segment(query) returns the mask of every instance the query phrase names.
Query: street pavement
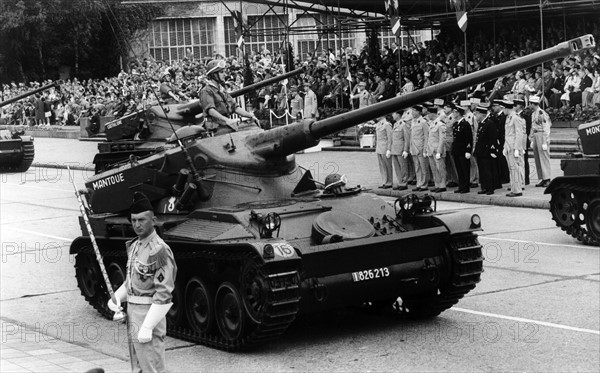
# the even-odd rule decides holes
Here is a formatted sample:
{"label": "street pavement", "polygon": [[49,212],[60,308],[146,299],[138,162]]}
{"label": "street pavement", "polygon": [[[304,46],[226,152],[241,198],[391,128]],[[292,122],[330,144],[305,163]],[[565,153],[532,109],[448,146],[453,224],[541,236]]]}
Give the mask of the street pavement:
{"label": "street pavement", "polygon": [[[440,208],[464,209],[482,216],[485,232],[480,236],[487,262],[481,284],[460,303],[433,322],[400,324],[350,313],[336,321],[300,321],[279,341],[255,353],[234,355],[168,338],[168,364],[174,372],[199,371],[398,371],[485,371],[508,370],[551,371],[593,371],[598,365],[599,328],[598,311],[599,277],[599,250],[582,246],[555,227],[547,211],[504,207],[510,199],[498,194],[481,201],[473,191],[458,201],[441,204]],[[36,138],[36,161],[37,166],[22,174],[1,175],[2,219],[2,285],[0,289],[1,372],[80,372],[97,367],[116,372],[130,371],[123,327],[101,318],[83,300],[76,287],[72,258],[67,254],[70,241],[79,235],[79,226],[73,222],[78,210],[64,167],[68,164],[74,168],[73,176],[79,188],[94,174],[92,162],[98,143],[64,139]],[[380,182],[375,154],[366,152],[319,152],[313,149],[295,157],[298,163],[312,172],[315,179],[322,180],[332,172],[347,174],[350,186],[358,184],[383,195],[391,203],[400,192],[376,189]],[[531,185],[525,189],[523,200],[539,201],[522,207],[541,207],[550,197]],[[52,265],[47,268],[29,263],[30,256]],[[40,243],[56,245],[56,250],[37,250]],[[553,176],[560,175],[558,160],[552,160]],[[455,193],[440,193],[441,200]],[[35,241],[36,233],[47,241]]]}

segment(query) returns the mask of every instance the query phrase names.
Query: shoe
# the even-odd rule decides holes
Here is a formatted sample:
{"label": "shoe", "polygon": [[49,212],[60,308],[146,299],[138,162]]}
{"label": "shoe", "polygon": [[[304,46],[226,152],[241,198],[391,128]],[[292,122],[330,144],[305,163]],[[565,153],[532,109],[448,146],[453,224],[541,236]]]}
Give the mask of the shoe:
{"label": "shoe", "polygon": [[384,185],[386,184],[379,186],[379,188],[383,189],[387,189],[392,188],[392,185]]}
{"label": "shoe", "polygon": [[449,182],[448,184],[447,182],[447,187],[452,188],[452,187],[456,187],[459,185],[455,182]]}
{"label": "shoe", "polygon": [[524,195],[521,193],[512,193],[512,192],[505,195],[508,197],[518,197]]}
{"label": "shoe", "polygon": [[470,186],[472,188],[477,188],[479,186],[478,183],[471,183]]}
{"label": "shoe", "polygon": [[535,187],[543,187],[544,185],[544,180],[540,181],[537,185],[536,183]]}
{"label": "shoe", "polygon": [[549,186],[551,181],[550,179],[546,179],[545,181],[544,179],[543,187],[547,187]]}
{"label": "shoe", "polygon": [[455,194],[462,193],[462,190],[460,189],[458,189],[454,191]]}
{"label": "shoe", "polygon": [[429,191],[434,192],[434,193],[438,192],[439,188],[436,187],[434,188],[429,189]]}
{"label": "shoe", "polygon": [[465,194],[470,192],[470,190],[462,190],[461,189],[460,194]]}
{"label": "shoe", "polygon": [[492,190],[488,191],[484,194],[489,195],[493,195],[494,193],[494,191]]}
{"label": "shoe", "polygon": [[435,190],[435,192],[439,193],[446,192],[447,190],[447,188],[437,188],[439,189]]}
{"label": "shoe", "polygon": [[477,194],[485,194],[488,192],[485,190],[480,190],[482,191],[478,191]]}
{"label": "shoe", "polygon": [[406,186],[397,186],[392,189],[396,190],[406,190],[409,188]]}

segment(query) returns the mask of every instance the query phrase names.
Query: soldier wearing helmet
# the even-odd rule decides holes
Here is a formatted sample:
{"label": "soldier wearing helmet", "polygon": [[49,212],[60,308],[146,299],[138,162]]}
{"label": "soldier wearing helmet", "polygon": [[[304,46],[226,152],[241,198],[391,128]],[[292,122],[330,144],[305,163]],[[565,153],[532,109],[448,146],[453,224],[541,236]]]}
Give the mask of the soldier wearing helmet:
{"label": "soldier wearing helmet", "polygon": [[258,124],[258,119],[252,114],[239,107],[236,102],[226,90],[224,80],[226,72],[226,64],[224,60],[211,60],[207,65],[207,83],[200,92],[200,103],[207,118],[205,125],[206,129],[213,131],[218,135],[233,132],[238,130],[239,119],[232,119],[231,116],[234,112],[242,117],[252,118]]}
{"label": "soldier wearing helmet", "polygon": [[178,103],[181,99],[180,95],[178,91],[172,82],[172,78],[171,74],[169,70],[165,70],[165,71],[162,75],[161,80],[162,82],[160,86],[160,90],[161,98],[165,103],[169,104]]}

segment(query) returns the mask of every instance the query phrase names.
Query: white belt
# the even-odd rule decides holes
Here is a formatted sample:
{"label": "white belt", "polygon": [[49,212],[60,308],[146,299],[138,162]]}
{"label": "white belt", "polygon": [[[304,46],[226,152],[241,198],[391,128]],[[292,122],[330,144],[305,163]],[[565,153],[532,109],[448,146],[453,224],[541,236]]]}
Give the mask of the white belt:
{"label": "white belt", "polygon": [[153,297],[146,296],[142,296],[128,295],[127,300],[128,303],[139,304],[145,305],[149,305],[153,303]]}

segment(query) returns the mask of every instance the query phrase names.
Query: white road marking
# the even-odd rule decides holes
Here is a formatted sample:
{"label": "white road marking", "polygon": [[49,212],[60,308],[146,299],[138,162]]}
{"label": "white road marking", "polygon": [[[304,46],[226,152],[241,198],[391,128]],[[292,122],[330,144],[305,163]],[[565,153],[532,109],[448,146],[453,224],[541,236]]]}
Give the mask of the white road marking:
{"label": "white road marking", "polygon": [[449,310],[466,313],[489,317],[508,320],[520,322],[536,324],[549,327],[592,334],[600,335],[600,331],[575,327],[547,322],[529,319],[502,315],[491,313],[476,311],[471,310],[457,307],[453,307]]}
{"label": "white road marking", "polygon": [[535,243],[540,245],[560,247],[567,247],[581,249],[585,249],[597,251],[600,250],[599,247],[590,246],[581,244],[581,245],[560,244],[531,241],[515,239],[503,238],[498,238],[491,236],[485,236],[479,235],[478,238],[482,239],[502,241],[518,242],[523,243]]}
{"label": "white road marking", "polygon": [[7,229],[23,233],[36,235],[39,236],[54,239],[70,242],[73,241],[72,239],[56,236],[28,230],[17,228],[5,226],[6,227],[2,227],[2,229]]}

